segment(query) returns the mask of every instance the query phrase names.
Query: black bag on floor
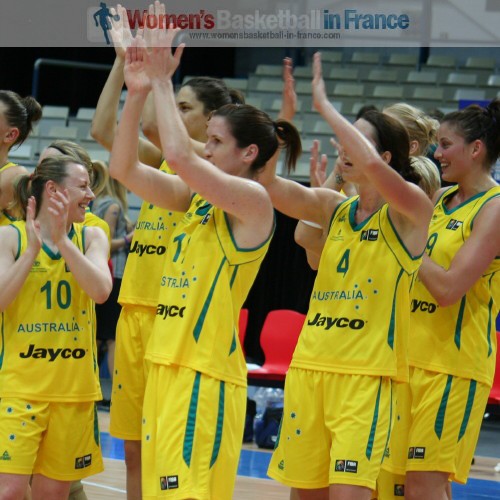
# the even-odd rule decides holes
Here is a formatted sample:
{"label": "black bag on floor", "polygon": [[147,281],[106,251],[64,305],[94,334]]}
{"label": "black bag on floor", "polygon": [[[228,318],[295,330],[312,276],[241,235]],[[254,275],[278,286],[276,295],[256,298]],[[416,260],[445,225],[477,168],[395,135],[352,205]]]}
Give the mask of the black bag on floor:
{"label": "black bag on floor", "polygon": [[254,421],[256,413],[256,402],[248,397],[247,400],[247,404],[244,430],[243,443],[248,443],[253,442],[254,434]]}
{"label": "black bag on floor", "polygon": [[277,438],[281,420],[283,413],[283,407],[267,407],[264,413],[261,421],[257,423],[255,430],[255,441],[259,448],[274,449]]}

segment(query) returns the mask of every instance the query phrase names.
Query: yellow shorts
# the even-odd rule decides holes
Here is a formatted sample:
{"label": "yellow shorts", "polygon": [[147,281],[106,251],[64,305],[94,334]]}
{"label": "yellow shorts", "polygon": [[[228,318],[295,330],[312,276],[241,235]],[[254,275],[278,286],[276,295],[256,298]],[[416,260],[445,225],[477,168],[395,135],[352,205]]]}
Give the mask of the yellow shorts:
{"label": "yellow shorts", "polygon": [[372,497],[372,499],[383,500],[401,500],[404,496],[405,480],[407,476],[392,473],[382,468],[377,479],[377,490]]}
{"label": "yellow shorts", "polygon": [[37,402],[14,398],[3,398],[0,402],[1,425],[0,430],[0,473],[21,474],[41,474],[49,478],[61,481],[75,481],[103,471],[103,465],[99,441],[99,432],[95,402],[69,403]]}
{"label": "yellow shorts", "polygon": [[466,483],[474,453],[490,389],[487,385],[471,380],[416,368],[410,370],[410,384],[412,395],[412,420],[408,442],[407,471],[437,471],[450,473],[450,479],[460,483]]}
{"label": "yellow shorts", "polygon": [[247,391],[244,387],[221,381],[184,367],[152,364],[147,383],[144,406],[142,445],[142,477],[143,499],[167,498],[171,499],[224,500],[232,499],[244,429]]}
{"label": "yellow shorts", "polygon": [[110,435],[126,440],[140,440],[142,429],[142,411],[147,375],[150,363],[144,357],[148,341],[152,330],[156,312],[156,308],[123,305],[117,326],[115,357],[115,371],[113,375],[113,383],[110,413]]}
{"label": "yellow shorts", "polygon": [[408,436],[411,423],[411,392],[409,383],[394,383],[395,405],[395,416],[389,444],[386,450],[382,469],[398,475],[405,475],[408,450]]}
{"label": "yellow shorts", "polygon": [[392,381],[387,378],[362,375],[339,374],[291,368],[286,377],[284,413],[276,446],[268,471],[269,476],[289,486],[304,489],[326,488],[329,484],[345,484],[362,486],[374,489],[389,437],[392,420]]}

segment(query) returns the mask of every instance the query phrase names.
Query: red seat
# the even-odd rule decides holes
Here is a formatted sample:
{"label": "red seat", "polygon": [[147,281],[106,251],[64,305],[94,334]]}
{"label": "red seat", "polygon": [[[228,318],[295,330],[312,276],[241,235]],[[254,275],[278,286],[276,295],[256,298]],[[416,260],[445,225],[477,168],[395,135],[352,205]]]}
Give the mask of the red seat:
{"label": "red seat", "polygon": [[244,347],[244,343],[246,332],[248,321],[248,317],[249,313],[248,309],[242,309],[240,310],[239,321],[239,338],[242,348]]}
{"label": "red seat", "polygon": [[306,316],[293,310],[275,310],[268,313],[261,332],[260,341],[265,357],[264,365],[260,368],[248,371],[248,377],[252,379],[278,381],[283,381],[289,366]]}
{"label": "red seat", "polygon": [[497,347],[500,346],[500,332],[497,332],[497,345],[496,363],[496,367],[494,379],[492,388],[489,395],[488,404],[500,404],[500,353]]}

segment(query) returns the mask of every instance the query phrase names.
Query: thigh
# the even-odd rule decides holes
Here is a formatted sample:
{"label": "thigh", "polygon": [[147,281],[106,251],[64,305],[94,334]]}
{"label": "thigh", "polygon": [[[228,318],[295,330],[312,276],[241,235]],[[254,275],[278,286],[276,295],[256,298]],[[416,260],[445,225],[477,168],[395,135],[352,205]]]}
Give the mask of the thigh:
{"label": "thigh", "polygon": [[394,403],[394,418],[388,446],[384,454],[384,460],[381,468],[398,476],[404,476],[406,468],[406,463],[408,452],[408,436],[411,423],[411,392],[409,383],[394,383],[394,392],[395,398]]}
{"label": "thigh", "polygon": [[207,376],[184,367],[153,365],[148,378],[144,404],[142,451],[143,481],[143,498],[215,498],[223,500],[232,498],[242,440],[246,403],[246,389]]}
{"label": "thigh", "polygon": [[0,402],[1,425],[0,430],[0,473],[19,474],[31,474],[33,470],[42,440],[48,424],[49,416],[49,403],[31,401],[15,398],[2,398]]}
{"label": "thigh", "polygon": [[154,308],[123,306],[117,326],[117,335],[115,351],[115,372],[113,377],[112,400],[110,411],[110,432],[113,436],[127,440],[140,440],[142,431],[142,413],[146,380],[149,363],[144,359],[145,351],[150,334],[152,330],[156,312]]}
{"label": "thigh", "polygon": [[34,468],[34,474],[40,474],[48,478],[60,481],[73,481],[84,478],[102,471],[103,465],[99,441],[99,432],[95,402],[85,402],[83,403],[50,403],[50,414],[46,432],[42,441]]}

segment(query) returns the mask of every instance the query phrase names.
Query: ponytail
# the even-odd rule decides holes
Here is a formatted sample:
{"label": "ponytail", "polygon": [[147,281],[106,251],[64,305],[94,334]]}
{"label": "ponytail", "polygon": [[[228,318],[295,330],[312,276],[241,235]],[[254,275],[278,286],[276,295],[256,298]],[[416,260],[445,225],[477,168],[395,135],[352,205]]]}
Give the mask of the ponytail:
{"label": "ponytail", "polygon": [[285,166],[288,174],[294,170],[297,162],[302,152],[302,146],[299,132],[293,124],[285,120],[278,119],[274,124],[277,135],[281,143],[280,148],[286,150],[285,162]]}

